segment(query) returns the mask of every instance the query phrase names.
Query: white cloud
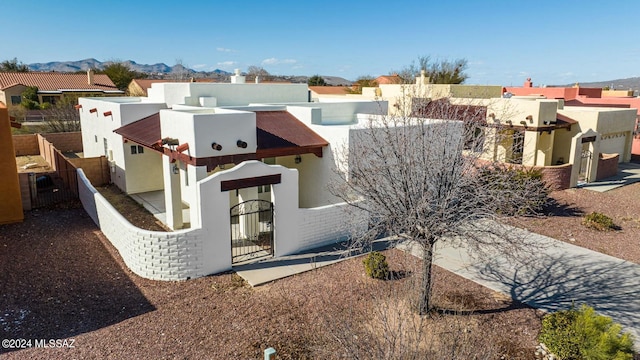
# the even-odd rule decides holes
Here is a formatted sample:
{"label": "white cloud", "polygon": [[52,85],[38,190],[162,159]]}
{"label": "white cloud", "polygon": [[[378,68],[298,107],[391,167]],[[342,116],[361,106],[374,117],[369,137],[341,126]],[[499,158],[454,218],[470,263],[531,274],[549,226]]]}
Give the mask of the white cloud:
{"label": "white cloud", "polygon": [[235,52],[235,50],[222,47],[217,47],[216,50],[220,52]]}
{"label": "white cloud", "polygon": [[272,65],[289,64],[293,64],[297,63],[297,60],[293,59],[283,59],[271,58],[267,58],[269,59],[264,59],[262,62],[263,65]]}
{"label": "white cloud", "polygon": [[207,64],[197,64],[192,66],[193,69],[199,69],[206,68],[207,66]]}
{"label": "white cloud", "polygon": [[229,67],[233,66],[237,64],[237,62],[233,61],[225,61],[223,62],[218,62],[217,65],[223,67]]}

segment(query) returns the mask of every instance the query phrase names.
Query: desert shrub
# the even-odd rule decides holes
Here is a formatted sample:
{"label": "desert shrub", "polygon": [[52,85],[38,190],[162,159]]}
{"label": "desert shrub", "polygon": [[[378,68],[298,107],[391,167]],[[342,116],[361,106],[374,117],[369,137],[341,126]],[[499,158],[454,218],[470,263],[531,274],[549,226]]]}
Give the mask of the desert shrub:
{"label": "desert shrub", "polygon": [[385,255],[381,253],[376,251],[371,251],[363,260],[363,262],[365,269],[366,274],[370,277],[377,279],[387,279],[389,274],[389,266],[386,260]]}
{"label": "desert shrub", "polygon": [[613,322],[611,318],[596,314],[595,309],[583,304],[579,309],[573,308],[567,310],[559,311],[545,316],[542,322],[542,327],[539,337],[539,341],[545,344],[552,353],[563,360],[632,360],[634,355],[633,348],[633,337],[628,333],[623,333],[621,325]]}
{"label": "desert shrub", "polygon": [[591,212],[593,213],[587,214],[584,218],[583,223],[586,227],[597,230],[601,231],[614,230],[616,226],[613,221],[613,219],[606,215],[601,213],[595,212]]}
{"label": "desert shrub", "polygon": [[[542,211],[549,202],[549,197],[550,189],[543,179],[542,169],[511,166],[503,164],[495,164],[491,166],[483,166],[478,169],[478,179],[480,187],[484,191],[493,194],[492,199],[499,199],[499,201],[494,201],[497,213],[506,216],[529,215],[536,214]],[[521,201],[523,198],[528,200]]]}

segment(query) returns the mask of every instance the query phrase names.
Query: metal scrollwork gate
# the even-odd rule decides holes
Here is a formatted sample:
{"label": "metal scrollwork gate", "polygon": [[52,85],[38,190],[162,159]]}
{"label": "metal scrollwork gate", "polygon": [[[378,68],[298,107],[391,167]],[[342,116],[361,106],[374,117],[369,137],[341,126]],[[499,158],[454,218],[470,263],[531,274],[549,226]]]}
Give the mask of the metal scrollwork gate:
{"label": "metal scrollwork gate", "polygon": [[592,179],[589,179],[589,173],[591,169],[592,156],[592,152],[588,150],[582,150],[581,155],[581,159],[579,175],[579,181],[589,182]]}
{"label": "metal scrollwork gate", "polygon": [[231,224],[231,236],[232,264],[264,257],[272,256],[274,252],[273,223],[273,203],[265,200],[250,200],[238,204],[230,208]]}

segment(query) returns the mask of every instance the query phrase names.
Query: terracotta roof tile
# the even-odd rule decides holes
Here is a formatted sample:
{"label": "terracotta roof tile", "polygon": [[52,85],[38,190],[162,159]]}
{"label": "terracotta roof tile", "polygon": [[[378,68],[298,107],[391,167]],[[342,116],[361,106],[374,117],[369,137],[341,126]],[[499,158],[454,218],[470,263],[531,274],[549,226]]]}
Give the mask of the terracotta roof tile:
{"label": "terracotta roof tile", "polygon": [[[328,142],[304,124],[291,114],[285,111],[256,111],[256,129],[258,146],[257,150],[268,150],[282,148],[315,148],[327,146]],[[133,142],[152,148],[155,143],[161,138],[160,119],[159,113],[149,116],[114,130],[114,132]]]}
{"label": "terracotta roof tile", "polygon": [[27,72],[23,73],[17,72],[0,72],[0,89],[4,90],[8,88],[19,84],[27,86],[37,86],[39,91],[83,90],[118,92],[119,91],[109,77],[104,74],[94,74],[94,79],[93,84],[89,85],[87,74],[58,73],[52,72]]}
{"label": "terracotta roof tile", "polygon": [[340,86],[309,86],[309,89],[317,94],[326,95],[346,95],[348,87]]}

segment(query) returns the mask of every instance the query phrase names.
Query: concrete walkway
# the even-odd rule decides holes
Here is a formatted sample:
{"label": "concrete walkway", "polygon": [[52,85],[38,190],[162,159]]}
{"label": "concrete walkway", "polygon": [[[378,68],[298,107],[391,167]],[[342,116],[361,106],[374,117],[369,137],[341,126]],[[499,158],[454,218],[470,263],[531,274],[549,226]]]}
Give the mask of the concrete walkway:
{"label": "concrete walkway", "polygon": [[[369,251],[362,252],[350,251],[346,243],[336,243],[313,249],[296,254],[274,258],[269,258],[256,262],[252,262],[233,266],[234,271],[252,286],[257,286],[269,283],[276,280],[325,266],[354,257],[361,256]],[[393,245],[387,240],[383,239],[375,242],[370,250],[375,250],[380,251]]]}
{"label": "concrete walkway", "polygon": [[577,187],[593,191],[604,192],[614,189],[636,182],[640,181],[640,164],[628,162],[629,163],[618,163],[618,172],[615,176],[589,183],[581,184]]}

